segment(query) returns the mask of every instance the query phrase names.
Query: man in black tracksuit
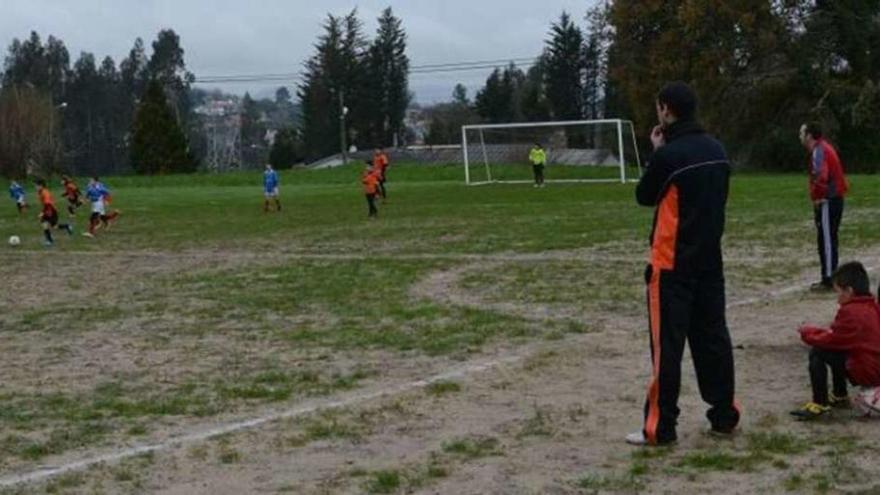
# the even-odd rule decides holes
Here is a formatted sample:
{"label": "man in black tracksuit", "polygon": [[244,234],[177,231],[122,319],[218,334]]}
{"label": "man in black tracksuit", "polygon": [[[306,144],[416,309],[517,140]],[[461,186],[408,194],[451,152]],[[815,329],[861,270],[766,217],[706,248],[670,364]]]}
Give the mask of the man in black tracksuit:
{"label": "man in black tracksuit", "polygon": [[689,341],[701,396],[711,407],[707,414],[711,427],[710,434],[730,435],[739,421],[739,410],[734,399],[734,365],[732,347],[725,316],[725,290],[721,247],[730,174],[730,165],[723,146],[695,122],[696,96],[685,83],[671,83],[661,91],[656,101],[659,124],[650,136],[655,149],[636,191],[639,205],[656,207],[651,239],[651,261],[646,271],[653,376],[648,389],[643,430],[627,436],[627,443],[659,445],[675,442],[681,372],[681,362],[685,341]]}

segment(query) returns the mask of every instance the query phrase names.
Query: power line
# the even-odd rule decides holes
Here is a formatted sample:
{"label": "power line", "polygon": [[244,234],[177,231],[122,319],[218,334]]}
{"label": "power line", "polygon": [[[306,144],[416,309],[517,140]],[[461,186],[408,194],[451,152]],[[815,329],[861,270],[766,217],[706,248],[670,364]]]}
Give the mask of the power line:
{"label": "power line", "polygon": [[[418,65],[410,67],[410,75],[419,75],[493,69],[502,64],[516,64],[530,66],[537,62],[538,57],[519,57],[517,58],[475,61]],[[301,79],[301,73],[268,73],[266,74],[204,76],[195,78],[195,83],[242,83],[265,82],[293,82]]]}

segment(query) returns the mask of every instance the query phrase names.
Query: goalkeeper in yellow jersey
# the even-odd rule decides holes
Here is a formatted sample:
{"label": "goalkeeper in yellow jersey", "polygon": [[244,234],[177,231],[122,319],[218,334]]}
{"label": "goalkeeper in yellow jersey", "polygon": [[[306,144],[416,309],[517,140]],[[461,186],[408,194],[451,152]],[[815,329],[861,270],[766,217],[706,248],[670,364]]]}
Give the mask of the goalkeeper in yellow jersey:
{"label": "goalkeeper in yellow jersey", "polygon": [[544,187],[544,170],[546,162],[546,153],[540,143],[536,143],[529,153],[529,160],[532,165],[535,183],[533,187]]}

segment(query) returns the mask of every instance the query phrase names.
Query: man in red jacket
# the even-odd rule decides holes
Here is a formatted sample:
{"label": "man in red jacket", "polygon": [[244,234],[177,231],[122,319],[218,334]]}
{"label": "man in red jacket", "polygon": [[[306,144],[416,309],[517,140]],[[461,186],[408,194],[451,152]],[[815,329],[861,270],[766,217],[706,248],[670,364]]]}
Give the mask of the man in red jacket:
{"label": "man in red jacket", "polygon": [[[833,287],[837,294],[840,307],[830,330],[823,328],[804,326],[799,329],[802,340],[812,347],[809,356],[809,370],[813,399],[801,408],[790,413],[799,419],[804,420],[816,418],[829,412],[832,406],[845,406],[849,404],[847,393],[847,378],[852,384],[863,387],[880,387],[880,307],[871,294],[867,272],[861,263],[851,262],[840,266],[833,276]],[[827,370],[830,366],[832,374],[833,388],[832,395],[828,395]]]}
{"label": "man in red jacket", "polygon": [[812,286],[812,290],[831,290],[831,275],[838,266],[838,232],[844,208],[844,200],[848,187],[841,162],[835,149],[824,137],[820,125],[813,123],[801,125],[800,132],[800,140],[810,154],[809,177],[810,196],[814,206],[814,218],[817,231],[817,241],[822,273],[820,281]]}

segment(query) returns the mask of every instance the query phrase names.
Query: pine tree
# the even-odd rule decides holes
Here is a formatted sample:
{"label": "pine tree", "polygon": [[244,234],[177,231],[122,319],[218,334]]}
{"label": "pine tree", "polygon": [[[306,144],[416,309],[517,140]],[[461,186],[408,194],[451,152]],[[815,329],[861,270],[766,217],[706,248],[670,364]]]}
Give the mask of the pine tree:
{"label": "pine tree", "polygon": [[366,101],[361,103],[371,106],[367,131],[373,146],[389,146],[395,142],[395,137],[402,138],[404,116],[411,99],[408,87],[409,60],[406,54],[406,34],[402,27],[402,21],[393,15],[392,9],[387,7],[377,21],[379,25],[375,39],[370,46],[365,64],[368,79]]}
{"label": "pine tree", "polygon": [[297,130],[291,127],[287,127],[278,131],[273,142],[269,156],[269,162],[274,168],[279,169],[289,168],[303,159],[300,152],[300,144]]}
{"label": "pine tree", "polygon": [[584,38],[581,29],[572,22],[570,15],[563,11],[558,22],[553,24],[551,28],[551,37],[546,43],[546,66],[545,73],[546,95],[553,117],[559,120],[577,120],[583,118],[584,103],[583,99],[584,91],[583,85],[585,66],[583,54]]}
{"label": "pine tree", "polygon": [[298,91],[302,113],[303,147],[307,159],[314,159],[329,155],[340,151],[340,122],[343,104],[353,112],[345,118],[346,143],[352,143],[352,122],[363,122],[366,118],[359,104],[367,100],[362,98],[365,84],[363,68],[364,50],[366,45],[356,10],[341,18],[329,14],[324,26],[324,32],[319,38],[314,55],[307,61],[303,79]]}
{"label": "pine tree", "polygon": [[485,86],[476,94],[475,103],[477,113],[487,121],[493,123],[503,123],[520,121],[524,119],[520,102],[523,86],[526,79],[521,70],[512,63],[503,70],[497,68],[488,76]]}
{"label": "pine tree", "polygon": [[145,94],[138,107],[134,120],[131,153],[131,160],[136,173],[153,175],[194,171],[195,162],[189,154],[186,137],[180,127],[166,98],[162,83],[154,79],[149,83]]}
{"label": "pine tree", "polygon": [[243,165],[251,168],[255,168],[264,164],[266,160],[266,145],[265,140],[266,126],[263,124],[261,112],[257,104],[251,97],[249,93],[245,93],[241,106],[241,130],[240,128]]}

